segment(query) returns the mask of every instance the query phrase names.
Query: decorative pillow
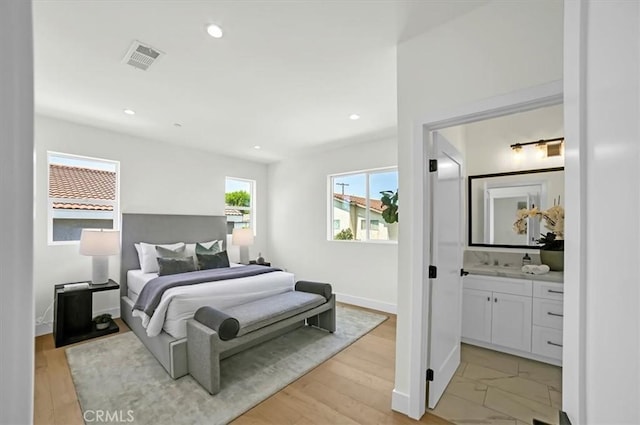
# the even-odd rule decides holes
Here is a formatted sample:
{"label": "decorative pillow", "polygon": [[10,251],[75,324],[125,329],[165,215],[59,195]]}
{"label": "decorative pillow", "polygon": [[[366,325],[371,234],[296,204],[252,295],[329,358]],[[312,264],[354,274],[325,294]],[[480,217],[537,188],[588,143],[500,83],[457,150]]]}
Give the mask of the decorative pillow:
{"label": "decorative pillow", "polygon": [[185,246],[177,247],[179,248],[171,249],[165,248],[161,246],[156,246],[156,251],[159,258],[186,258],[187,256],[185,252]]}
{"label": "decorative pillow", "polygon": [[194,263],[192,257],[174,258],[164,258],[160,257],[157,260],[159,267],[159,276],[169,275],[188,272],[197,271]]}
{"label": "decorative pillow", "polygon": [[[198,243],[206,249],[211,249],[213,246],[217,246],[217,251],[214,252],[219,252],[223,250],[222,240],[216,240],[212,241]],[[198,260],[196,254],[196,243],[186,243],[186,256],[192,256],[196,265],[198,265]],[[200,252],[203,253],[205,252]]]}
{"label": "decorative pillow", "polygon": [[160,245],[152,244],[141,242],[140,245],[142,255],[142,259],[140,263],[141,269],[143,273],[153,273],[158,272],[158,264],[157,259],[159,256],[156,249],[157,246],[164,248],[175,250],[181,247],[184,249],[185,244],[181,242],[172,244],[166,244]]}
{"label": "decorative pillow", "polygon": [[211,246],[207,248],[203,244],[199,243],[195,243],[195,250],[196,254],[214,254],[222,251],[220,249],[219,244],[218,244],[214,242]]}
{"label": "decorative pillow", "polygon": [[223,251],[213,254],[203,254],[197,253],[198,265],[200,270],[230,267],[227,251]]}

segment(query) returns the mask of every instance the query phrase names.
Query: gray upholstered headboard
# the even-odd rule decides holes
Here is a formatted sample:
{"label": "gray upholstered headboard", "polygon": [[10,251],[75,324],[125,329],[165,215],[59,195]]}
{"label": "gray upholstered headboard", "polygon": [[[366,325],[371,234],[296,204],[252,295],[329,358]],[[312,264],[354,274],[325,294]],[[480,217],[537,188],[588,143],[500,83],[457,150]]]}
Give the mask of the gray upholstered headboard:
{"label": "gray upholstered headboard", "polygon": [[122,214],[121,232],[122,236],[120,286],[121,297],[127,295],[127,288],[126,275],[128,270],[140,268],[138,256],[133,243],[142,242],[160,244],[178,242],[194,243],[215,240],[222,240],[226,242],[227,227],[225,216],[164,215],[150,214]]}

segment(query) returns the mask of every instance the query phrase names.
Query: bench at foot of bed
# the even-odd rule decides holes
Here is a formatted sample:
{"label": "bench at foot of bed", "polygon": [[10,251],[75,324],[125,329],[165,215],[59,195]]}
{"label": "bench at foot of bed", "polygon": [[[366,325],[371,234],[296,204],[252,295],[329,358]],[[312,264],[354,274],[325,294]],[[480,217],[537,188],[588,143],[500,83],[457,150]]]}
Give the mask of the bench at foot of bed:
{"label": "bench at foot of bed", "polygon": [[335,310],[335,298],[330,284],[314,282],[300,281],[295,284],[295,290],[226,309],[222,311],[209,307],[203,307],[198,310],[193,319],[187,320],[187,341],[188,371],[210,394],[217,394],[220,390],[220,360],[263,342],[288,332],[305,324],[318,327],[333,333],[336,329]]}

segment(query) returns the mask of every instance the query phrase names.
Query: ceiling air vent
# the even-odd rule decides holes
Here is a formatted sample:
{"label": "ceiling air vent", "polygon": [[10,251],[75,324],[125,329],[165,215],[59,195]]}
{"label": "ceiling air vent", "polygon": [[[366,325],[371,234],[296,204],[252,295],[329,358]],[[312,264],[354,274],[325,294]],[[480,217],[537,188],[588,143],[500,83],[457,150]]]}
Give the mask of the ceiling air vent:
{"label": "ceiling air vent", "polygon": [[148,45],[146,45],[136,40],[132,44],[124,57],[122,61],[124,63],[145,71],[161,57],[164,53]]}

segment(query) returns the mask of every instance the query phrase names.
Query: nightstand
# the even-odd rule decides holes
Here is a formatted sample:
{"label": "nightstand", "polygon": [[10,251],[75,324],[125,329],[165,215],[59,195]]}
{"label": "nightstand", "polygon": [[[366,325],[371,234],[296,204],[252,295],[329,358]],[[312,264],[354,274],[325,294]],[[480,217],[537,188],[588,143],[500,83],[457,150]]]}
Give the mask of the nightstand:
{"label": "nightstand", "polygon": [[261,264],[258,264],[255,260],[251,260],[249,263],[249,265],[259,265],[264,266],[271,267],[271,263],[269,262],[265,262]]}
{"label": "nightstand", "polygon": [[108,328],[100,330],[96,329],[95,324],[92,320],[92,303],[93,293],[119,289],[119,284],[110,279],[107,284],[97,285],[89,284],[89,287],[71,291],[64,291],[64,284],[55,285],[54,294],[54,316],[53,333],[56,347],[72,344],[77,342],[96,337],[118,332],[119,329],[116,323],[112,320]]}

